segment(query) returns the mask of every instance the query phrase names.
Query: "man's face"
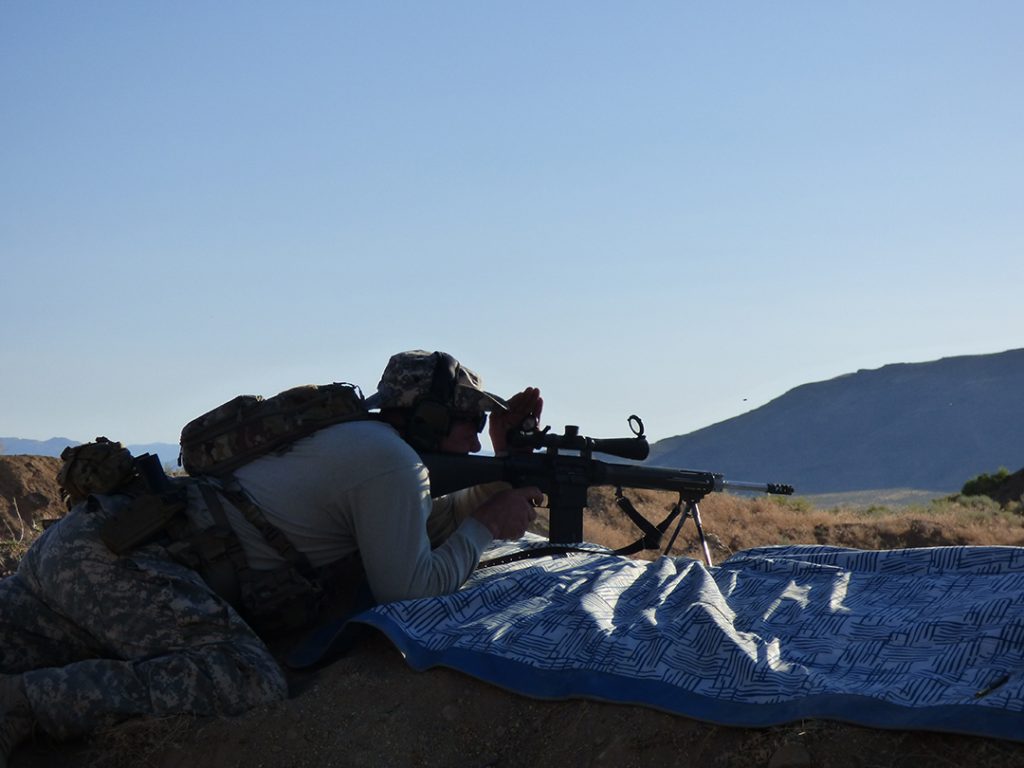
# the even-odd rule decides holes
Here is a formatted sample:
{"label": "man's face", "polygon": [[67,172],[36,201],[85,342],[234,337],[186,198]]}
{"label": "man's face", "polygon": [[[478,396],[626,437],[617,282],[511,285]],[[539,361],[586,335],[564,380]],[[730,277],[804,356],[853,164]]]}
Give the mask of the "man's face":
{"label": "man's face", "polygon": [[439,450],[445,453],[460,454],[475,453],[481,450],[479,435],[485,422],[484,414],[456,414],[453,418],[452,425],[447,436],[440,443]]}

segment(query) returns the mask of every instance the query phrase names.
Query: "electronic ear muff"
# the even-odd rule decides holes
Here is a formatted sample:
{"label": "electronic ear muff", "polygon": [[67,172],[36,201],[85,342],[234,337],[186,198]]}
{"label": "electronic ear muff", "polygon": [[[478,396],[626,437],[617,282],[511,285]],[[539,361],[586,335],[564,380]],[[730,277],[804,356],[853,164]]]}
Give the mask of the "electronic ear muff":
{"label": "electronic ear muff", "polygon": [[435,351],[432,356],[435,360],[430,389],[416,400],[411,407],[406,428],[407,441],[417,450],[435,450],[448,434],[451,427],[455,393],[458,377],[459,363],[449,354]]}

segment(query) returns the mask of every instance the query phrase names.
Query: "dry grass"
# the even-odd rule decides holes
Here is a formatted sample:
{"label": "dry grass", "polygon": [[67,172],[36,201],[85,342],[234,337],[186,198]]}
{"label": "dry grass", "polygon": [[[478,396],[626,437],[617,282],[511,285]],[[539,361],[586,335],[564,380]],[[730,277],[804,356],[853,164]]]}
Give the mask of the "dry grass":
{"label": "dry grass", "polygon": [[[785,544],[824,544],[865,549],[879,549],[970,544],[1024,546],[1024,516],[1019,503],[1004,509],[987,497],[951,497],[920,506],[817,509],[806,499],[768,496],[749,498],[728,494],[711,494],[700,505],[701,518],[715,560],[734,552],[758,546]],[[584,538],[615,548],[634,542],[641,534],[616,506],[610,489],[595,489],[590,493],[589,510],[584,517]],[[641,514],[654,523],[662,521],[674,504],[677,496],[668,492],[636,490],[626,494]],[[687,521],[670,554],[701,557],[696,531],[692,521]],[[546,531],[546,520],[542,517],[537,532]],[[643,556],[653,557],[660,553],[651,551]]]}
{"label": "dry grass", "polygon": [[10,515],[0,514],[0,522],[4,523],[0,529],[0,577],[7,575],[15,570],[18,563],[38,534],[34,527],[27,526],[20,512],[16,499],[9,499]]}

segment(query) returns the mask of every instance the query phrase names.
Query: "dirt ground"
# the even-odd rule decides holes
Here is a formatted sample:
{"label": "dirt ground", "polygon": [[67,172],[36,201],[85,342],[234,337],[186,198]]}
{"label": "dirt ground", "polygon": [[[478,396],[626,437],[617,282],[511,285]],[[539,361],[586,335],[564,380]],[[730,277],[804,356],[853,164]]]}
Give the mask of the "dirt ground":
{"label": "dirt ground", "polygon": [[11,768],[52,768],[68,766],[183,768],[310,768],[326,765],[339,768],[516,768],[557,768],[668,766],[820,766],[824,768],[922,766],[1024,766],[1024,745],[962,736],[876,730],[824,722],[809,722],[764,729],[724,728],[638,707],[587,701],[546,702],[520,697],[446,669],[412,672],[385,638],[375,634],[345,658],[314,674],[293,680],[294,698],[279,706],[261,709],[234,720],[194,720],[183,718],[123,725],[85,744],[63,746],[42,742],[19,752]]}
{"label": "dirt ground", "polygon": [[[403,767],[473,768],[638,766],[820,766],[824,768],[922,766],[1024,767],[1024,744],[954,735],[870,729],[830,722],[808,721],[761,729],[727,728],[634,706],[587,701],[541,701],[524,698],[449,670],[436,669],[421,673],[411,670],[387,639],[373,631],[348,655],[318,671],[291,677],[292,698],[281,705],[258,709],[236,719],[198,719],[183,717],[125,723],[84,742],[59,744],[40,738],[15,752],[10,768],[129,768],[210,768]],[[0,456],[0,526],[1,554],[15,555],[27,542],[16,541],[19,530],[32,531],[35,518],[59,515],[63,511],[56,488],[56,459]],[[732,533],[723,523],[715,529],[723,542],[746,544],[750,527],[764,527],[764,510],[757,521],[736,519]],[[963,532],[943,540],[944,526],[931,525],[927,544],[963,543]],[[808,541],[821,537],[821,522],[808,513]],[[725,505],[716,511],[721,522],[741,512]],[[801,532],[786,528],[785,538],[800,540]],[[762,535],[783,536],[774,529]]]}

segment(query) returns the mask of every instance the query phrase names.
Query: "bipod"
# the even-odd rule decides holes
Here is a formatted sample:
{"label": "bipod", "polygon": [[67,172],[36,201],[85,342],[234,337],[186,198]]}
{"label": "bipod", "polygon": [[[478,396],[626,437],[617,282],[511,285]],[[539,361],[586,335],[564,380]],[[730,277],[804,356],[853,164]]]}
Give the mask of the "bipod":
{"label": "bipod", "polygon": [[709,548],[702,524],[698,503],[702,496],[686,498],[681,494],[670,517],[674,517],[685,502],[685,507],[668,543],[665,548],[663,554],[668,554],[683,526],[687,519],[692,517],[697,530],[704,557],[705,563],[709,568],[713,566]]}

